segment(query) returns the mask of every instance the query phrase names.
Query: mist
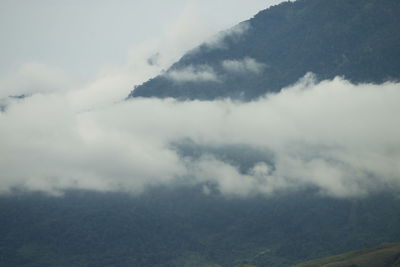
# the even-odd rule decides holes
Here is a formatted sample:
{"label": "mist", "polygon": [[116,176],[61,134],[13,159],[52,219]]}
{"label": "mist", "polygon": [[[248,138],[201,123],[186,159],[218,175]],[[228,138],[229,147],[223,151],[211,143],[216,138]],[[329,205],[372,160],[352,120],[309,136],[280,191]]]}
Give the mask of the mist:
{"label": "mist", "polygon": [[316,82],[312,74],[308,74],[296,84],[283,89],[280,93],[267,95],[255,101],[245,102],[228,100],[179,102],[173,99],[132,99],[85,110],[75,103],[76,96],[82,94],[80,90],[39,92],[23,99],[14,100],[0,116],[0,145],[1,149],[0,166],[2,173],[0,180],[0,192],[9,193],[16,189],[39,191],[57,195],[68,189],[85,189],[101,191],[121,191],[139,194],[151,186],[185,183],[204,186],[204,193],[216,190],[224,195],[242,197],[257,194],[272,195],[278,192],[315,188],[319,194],[335,197],[361,197],[377,191],[400,189],[400,124],[396,115],[400,113],[400,83],[389,82],[381,85],[369,84],[353,84],[339,77],[332,80]]}

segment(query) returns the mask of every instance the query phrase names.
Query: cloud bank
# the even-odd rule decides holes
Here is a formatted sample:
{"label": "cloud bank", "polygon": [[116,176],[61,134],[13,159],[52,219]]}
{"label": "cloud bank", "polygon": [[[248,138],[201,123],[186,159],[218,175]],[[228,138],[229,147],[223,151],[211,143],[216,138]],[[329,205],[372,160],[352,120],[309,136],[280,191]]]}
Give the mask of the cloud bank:
{"label": "cloud bank", "polygon": [[0,114],[0,168],[2,172],[0,179],[0,192],[6,193],[18,188],[56,193],[73,188],[106,191],[126,191],[140,193],[149,186],[176,183],[202,184],[206,193],[216,190],[224,194],[244,197],[253,194],[272,194],[282,191],[315,188],[319,193],[336,197],[363,196],[372,192],[389,189],[400,190],[400,124],[396,114],[400,114],[400,83],[387,83],[380,85],[364,84],[354,85],[340,78],[316,83],[310,74],[297,83],[278,94],[268,95],[256,101],[244,103],[226,100],[214,101],[195,101],[179,102],[172,99],[135,99],[84,111],[76,102],[81,90],[41,93],[11,103],[6,111]]}

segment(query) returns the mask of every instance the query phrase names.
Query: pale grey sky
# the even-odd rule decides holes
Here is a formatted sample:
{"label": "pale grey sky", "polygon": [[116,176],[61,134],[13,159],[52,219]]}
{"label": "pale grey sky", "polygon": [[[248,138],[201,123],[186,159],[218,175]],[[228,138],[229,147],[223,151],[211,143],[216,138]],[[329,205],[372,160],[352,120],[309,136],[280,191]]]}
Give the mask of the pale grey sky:
{"label": "pale grey sky", "polygon": [[167,1],[155,0],[8,0],[0,0],[0,78],[9,75],[17,70],[20,65],[33,62],[61,69],[72,75],[85,79],[91,78],[101,69],[110,65],[120,65],[126,62],[130,50],[137,45],[148,40],[164,38],[171,31],[181,27],[185,28],[182,34],[187,35],[192,30],[196,40],[200,40],[250,17],[270,5],[282,0],[174,0]]}

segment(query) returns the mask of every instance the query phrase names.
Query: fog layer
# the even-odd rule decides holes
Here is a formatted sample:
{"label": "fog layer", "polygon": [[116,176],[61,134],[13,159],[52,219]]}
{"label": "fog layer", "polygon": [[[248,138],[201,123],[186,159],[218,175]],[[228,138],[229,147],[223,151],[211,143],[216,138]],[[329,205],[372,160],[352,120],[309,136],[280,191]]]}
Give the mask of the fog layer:
{"label": "fog layer", "polygon": [[272,194],[282,191],[315,188],[319,193],[337,197],[363,196],[374,191],[400,189],[400,128],[399,115],[400,83],[386,83],[381,85],[365,84],[354,85],[340,78],[329,81],[315,82],[312,75],[308,74],[296,84],[284,89],[280,93],[268,95],[258,100],[244,103],[230,100],[181,102],[171,99],[133,99],[86,110],[76,100],[83,90],[41,91],[23,99],[16,99],[9,103],[5,112],[0,113],[0,192],[5,193],[17,188],[43,191],[57,194],[66,189],[87,189],[105,191],[126,191],[140,194],[147,186],[180,183],[203,184],[205,193],[216,190],[224,194],[244,197],[253,194]]}

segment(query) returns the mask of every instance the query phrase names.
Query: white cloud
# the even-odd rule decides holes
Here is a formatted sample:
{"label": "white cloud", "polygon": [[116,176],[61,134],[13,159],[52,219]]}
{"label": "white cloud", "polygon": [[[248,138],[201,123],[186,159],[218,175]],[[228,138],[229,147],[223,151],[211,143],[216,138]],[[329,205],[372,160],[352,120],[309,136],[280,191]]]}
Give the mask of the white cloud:
{"label": "white cloud", "polygon": [[[386,189],[400,190],[400,125],[395,114],[399,114],[400,84],[388,83],[381,85],[362,84],[354,85],[339,78],[314,84],[310,75],[299,83],[278,93],[249,103],[222,101],[192,101],[180,102],[170,99],[136,99],[85,112],[76,108],[73,91],[44,94],[38,94],[11,104],[6,112],[0,114],[0,167],[2,174],[0,181],[0,191],[6,192],[15,187],[54,192],[68,188],[80,188],[98,190],[121,190],[139,192],[151,184],[163,184],[178,180],[194,183],[213,183],[222,193],[243,196],[256,193],[269,194],[282,190],[293,190],[310,186],[318,188],[321,193],[338,197],[361,196],[377,190]],[[235,162],[207,153],[197,158],[182,157],[170,144],[188,138],[200,146],[217,147],[239,144],[268,150],[273,156],[273,165],[262,158],[243,173]]]}
{"label": "white cloud", "polygon": [[259,74],[265,69],[266,65],[263,63],[258,62],[254,59],[249,57],[247,57],[241,60],[225,60],[221,62],[222,66],[226,71],[231,72],[235,74],[246,74],[250,73]]}
{"label": "white cloud", "polygon": [[227,49],[226,38],[230,38],[231,40],[238,41],[251,27],[250,23],[248,21],[244,21],[228,29],[220,32],[207,40],[205,43],[209,48],[214,49]]}
{"label": "white cloud", "polygon": [[15,73],[0,80],[0,99],[5,98],[10,96],[29,95],[37,93],[47,93],[60,91],[64,91],[76,86],[77,82],[70,76],[66,74],[63,70],[52,67],[46,65],[32,62],[21,65]]}
{"label": "white cloud", "polygon": [[190,66],[177,70],[171,70],[164,74],[164,76],[176,82],[203,82],[207,81],[218,82],[219,80],[217,75],[211,67],[206,65],[200,65],[194,66],[190,65]]}

